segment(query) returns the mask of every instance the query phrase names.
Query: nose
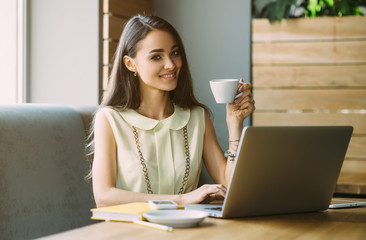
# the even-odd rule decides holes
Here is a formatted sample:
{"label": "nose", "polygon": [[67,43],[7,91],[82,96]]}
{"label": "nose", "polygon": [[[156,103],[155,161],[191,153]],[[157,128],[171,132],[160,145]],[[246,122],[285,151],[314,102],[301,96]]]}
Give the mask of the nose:
{"label": "nose", "polygon": [[171,58],[167,58],[167,62],[166,60],[164,68],[167,70],[174,70],[176,66],[176,65],[173,59]]}

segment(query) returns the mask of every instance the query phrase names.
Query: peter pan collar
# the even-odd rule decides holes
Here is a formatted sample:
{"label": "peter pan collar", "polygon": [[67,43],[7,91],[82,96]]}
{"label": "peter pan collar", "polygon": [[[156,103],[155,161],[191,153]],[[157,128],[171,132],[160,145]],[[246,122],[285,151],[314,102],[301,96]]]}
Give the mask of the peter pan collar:
{"label": "peter pan collar", "polygon": [[165,119],[161,120],[152,119],[144,116],[132,109],[127,109],[121,112],[119,112],[123,119],[131,125],[143,130],[151,130],[156,127],[160,123],[161,123],[173,130],[177,130],[181,129],[186,126],[190,118],[190,109],[184,109],[174,104],[175,109],[173,114],[169,117]]}

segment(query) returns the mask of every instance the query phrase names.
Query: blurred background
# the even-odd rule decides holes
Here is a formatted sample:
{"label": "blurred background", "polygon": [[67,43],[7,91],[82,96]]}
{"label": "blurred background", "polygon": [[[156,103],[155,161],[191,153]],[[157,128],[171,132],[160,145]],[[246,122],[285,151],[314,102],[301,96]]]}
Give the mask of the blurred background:
{"label": "blurred background", "polygon": [[210,107],[214,113],[217,135],[222,137],[221,142],[226,148],[227,140],[227,131],[225,119],[225,105],[216,105],[209,87],[209,80],[215,78],[242,78],[250,82],[251,36],[251,2],[238,0],[223,1],[219,0],[153,0],[17,0],[1,0],[0,14],[1,22],[1,42],[0,46],[1,64],[0,103],[42,103],[84,105],[95,105],[99,103],[106,88],[115,50],[124,25],[128,18],[139,13],[155,14],[169,21],[179,32],[184,42],[194,82],[194,90],[199,100]]}

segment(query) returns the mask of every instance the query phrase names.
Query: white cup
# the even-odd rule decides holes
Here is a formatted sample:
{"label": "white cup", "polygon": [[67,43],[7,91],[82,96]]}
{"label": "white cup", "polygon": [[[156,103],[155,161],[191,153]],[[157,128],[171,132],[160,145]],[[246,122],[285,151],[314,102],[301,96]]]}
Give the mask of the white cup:
{"label": "white cup", "polygon": [[238,82],[239,84],[239,79],[217,79],[213,80],[210,80],[210,84],[211,90],[214,96],[216,103],[232,103],[234,100],[237,92]]}

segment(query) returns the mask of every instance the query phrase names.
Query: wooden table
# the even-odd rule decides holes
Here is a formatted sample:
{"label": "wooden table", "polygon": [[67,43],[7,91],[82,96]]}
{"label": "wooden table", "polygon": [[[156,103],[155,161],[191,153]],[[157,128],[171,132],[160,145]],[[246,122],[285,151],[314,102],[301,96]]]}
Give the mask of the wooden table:
{"label": "wooden table", "polygon": [[[314,213],[293,214],[247,218],[237,219],[224,219],[206,218],[199,227],[189,228],[175,228],[171,233],[139,226],[131,223],[109,222],[102,222],[62,233],[49,236],[41,239],[48,240],[86,239],[90,240],[95,239],[101,240],[106,239],[136,239],[140,240],[147,239],[169,240],[194,239],[226,240],[245,239],[345,239],[366,239],[366,207],[361,207],[357,208],[337,209]],[[366,201],[366,199],[357,199],[359,200]]]}

